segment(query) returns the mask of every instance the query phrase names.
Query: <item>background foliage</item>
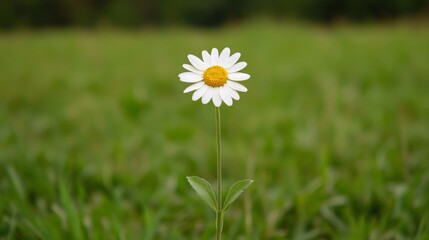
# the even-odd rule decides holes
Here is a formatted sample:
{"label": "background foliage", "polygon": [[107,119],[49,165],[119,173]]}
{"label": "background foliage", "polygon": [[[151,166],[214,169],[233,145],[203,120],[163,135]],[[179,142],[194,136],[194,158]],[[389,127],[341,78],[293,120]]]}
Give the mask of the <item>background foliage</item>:
{"label": "background foliage", "polygon": [[366,21],[416,15],[427,16],[429,12],[429,0],[286,0],[236,0],[232,1],[222,0],[188,0],[184,1],[170,0],[65,0],[2,0],[0,4],[0,27],[4,28],[23,27],[72,26],[87,26],[108,25],[129,26],[179,24],[190,24],[206,26],[211,26],[261,16],[269,16],[273,18],[295,18],[328,22],[333,20],[344,19],[359,21]]}
{"label": "background foliage", "polygon": [[228,45],[232,50],[242,52],[252,78],[245,83],[249,90],[232,108],[222,107],[224,147],[224,177],[228,186],[237,179],[251,178],[256,180],[228,213],[225,226],[225,239],[429,239],[429,67],[429,31],[427,25],[348,26],[328,28],[260,22],[254,22],[234,27],[212,30],[173,29],[136,31],[97,31],[67,30],[30,32],[0,33],[0,174],[0,238],[9,239],[210,239],[214,232],[214,214],[196,195],[187,183],[186,176],[198,174],[211,181],[215,181],[215,136],[214,107],[192,102],[189,95],[181,94],[187,84],[180,83],[177,76],[188,53],[200,54],[201,50]]}

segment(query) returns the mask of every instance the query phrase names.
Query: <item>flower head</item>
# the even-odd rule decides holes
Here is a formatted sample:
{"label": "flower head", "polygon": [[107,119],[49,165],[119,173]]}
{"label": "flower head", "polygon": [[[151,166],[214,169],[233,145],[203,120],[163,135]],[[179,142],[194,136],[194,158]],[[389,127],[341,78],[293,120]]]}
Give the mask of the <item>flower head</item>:
{"label": "flower head", "polygon": [[202,51],[202,60],[194,55],[188,55],[188,59],[192,65],[188,64],[183,64],[183,67],[189,71],[179,74],[180,81],[193,84],[184,90],[184,94],[193,91],[192,100],[196,101],[201,98],[203,104],[207,104],[211,100],[216,107],[219,107],[223,102],[230,107],[233,103],[233,99],[239,101],[240,97],[237,91],[243,92],[247,92],[247,88],[236,81],[244,81],[250,78],[249,74],[238,72],[247,66],[246,62],[237,62],[240,57],[240,53],[236,53],[230,56],[230,49],[225,47],[219,55],[218,48],[213,48],[210,55],[206,50]]}

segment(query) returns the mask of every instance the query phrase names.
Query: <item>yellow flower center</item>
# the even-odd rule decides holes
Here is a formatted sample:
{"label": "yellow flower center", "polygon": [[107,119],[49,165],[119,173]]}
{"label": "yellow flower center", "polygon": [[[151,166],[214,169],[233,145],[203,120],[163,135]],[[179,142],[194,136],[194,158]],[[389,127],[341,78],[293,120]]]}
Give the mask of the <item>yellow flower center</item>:
{"label": "yellow flower center", "polygon": [[223,86],[226,82],[228,78],[228,74],[224,67],[215,65],[217,66],[213,66],[206,69],[203,74],[203,78],[206,85],[213,87],[218,87]]}

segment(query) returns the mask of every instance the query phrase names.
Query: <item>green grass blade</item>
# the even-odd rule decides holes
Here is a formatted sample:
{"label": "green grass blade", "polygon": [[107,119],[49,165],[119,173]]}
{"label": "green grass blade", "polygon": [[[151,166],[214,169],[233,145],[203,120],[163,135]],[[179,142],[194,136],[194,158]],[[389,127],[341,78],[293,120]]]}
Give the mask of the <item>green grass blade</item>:
{"label": "green grass blade", "polygon": [[84,235],[81,221],[78,210],[76,207],[71,195],[67,185],[66,186],[65,182],[61,181],[59,185],[60,197],[62,205],[65,210],[67,217],[67,223],[71,233],[71,239],[84,239]]}

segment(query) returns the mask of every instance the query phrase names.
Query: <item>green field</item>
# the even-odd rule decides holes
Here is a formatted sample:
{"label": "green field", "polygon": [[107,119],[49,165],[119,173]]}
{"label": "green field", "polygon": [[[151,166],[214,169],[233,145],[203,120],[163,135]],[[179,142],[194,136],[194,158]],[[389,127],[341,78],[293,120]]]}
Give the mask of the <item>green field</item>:
{"label": "green field", "polygon": [[178,76],[188,53],[200,55],[201,50],[227,46],[242,53],[242,60],[248,62],[247,72],[253,77],[244,83],[249,90],[233,107],[222,106],[223,161],[225,185],[229,185],[239,179],[250,178],[256,180],[226,214],[224,239],[333,239],[374,240],[429,239],[429,29],[427,25],[397,24],[370,26],[344,26],[328,27],[257,22],[214,30],[177,28],[130,31],[104,30],[57,30],[0,32],[0,239],[213,239],[215,214],[201,201],[188,184],[185,176],[198,175],[215,182],[216,174],[214,106],[193,102],[190,95],[181,93],[187,84],[179,82]]}

